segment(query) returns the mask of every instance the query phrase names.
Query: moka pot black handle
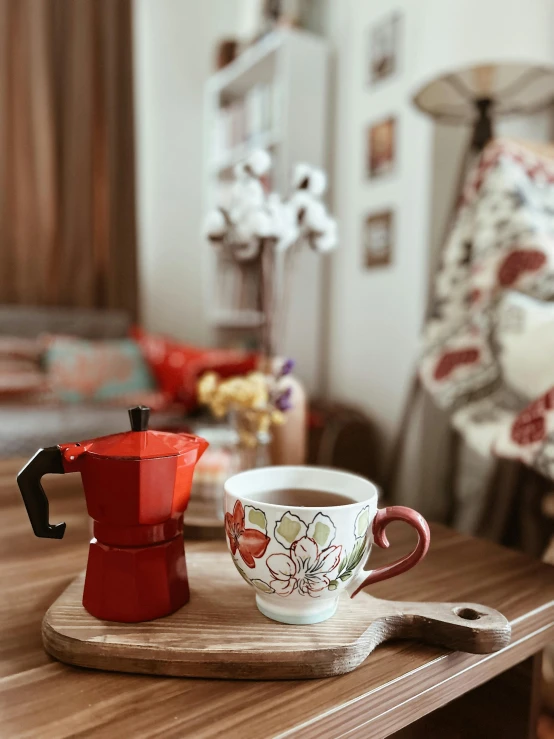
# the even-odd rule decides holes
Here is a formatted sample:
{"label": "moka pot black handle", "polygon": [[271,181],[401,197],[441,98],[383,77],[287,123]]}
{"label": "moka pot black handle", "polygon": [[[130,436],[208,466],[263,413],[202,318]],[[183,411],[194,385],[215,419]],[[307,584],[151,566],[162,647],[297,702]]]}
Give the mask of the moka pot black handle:
{"label": "moka pot black handle", "polygon": [[56,446],[41,449],[31,458],[18,474],[17,481],[34,533],[38,537],[44,538],[63,539],[66,527],[66,522],[51,525],[49,521],[49,502],[41,483],[42,476],[46,474],[64,474],[61,450]]}

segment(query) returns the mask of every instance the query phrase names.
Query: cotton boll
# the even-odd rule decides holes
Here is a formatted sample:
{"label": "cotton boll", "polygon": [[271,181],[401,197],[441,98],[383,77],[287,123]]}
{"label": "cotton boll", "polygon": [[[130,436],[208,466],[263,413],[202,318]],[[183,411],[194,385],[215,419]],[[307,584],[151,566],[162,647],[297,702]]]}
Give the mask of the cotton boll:
{"label": "cotton boll", "polygon": [[283,233],[287,230],[290,219],[289,211],[290,209],[288,204],[282,202],[280,195],[276,193],[272,193],[268,196],[265,211],[266,212],[271,221],[271,229],[272,235],[279,239],[280,239]]}
{"label": "cotton boll", "polygon": [[316,200],[312,200],[307,206],[303,223],[309,231],[321,232],[325,231],[328,219],[328,218],[325,206],[320,202]]}
{"label": "cotton boll", "polygon": [[270,169],[271,163],[271,157],[268,152],[262,149],[259,149],[252,152],[247,159],[245,164],[256,177],[260,177]]}
{"label": "cotton boll", "polygon": [[281,213],[279,237],[276,247],[278,251],[284,251],[291,247],[298,239],[300,234],[296,218],[296,211],[287,204],[285,204]]}
{"label": "cotton boll", "polygon": [[267,206],[270,208],[276,208],[282,206],[283,202],[281,197],[279,193],[275,192],[270,192],[267,197]]}
{"label": "cotton boll", "polygon": [[245,180],[243,179],[250,177],[250,174],[246,170],[246,162],[240,162],[234,166],[233,171],[234,176],[237,181]]}
{"label": "cotton boll", "polygon": [[277,251],[283,252],[290,248],[293,244],[297,241],[299,234],[297,229],[291,229],[282,231],[280,236],[276,244]]}
{"label": "cotton boll", "polygon": [[223,214],[219,208],[208,213],[207,217],[206,217],[203,231],[207,237],[213,239],[222,238],[228,227]]}
{"label": "cotton boll", "polygon": [[292,183],[293,188],[297,190],[301,188],[305,189],[305,185],[308,183],[313,170],[311,166],[305,163],[297,163],[294,168],[293,172]]}
{"label": "cotton boll", "polygon": [[254,235],[262,238],[266,238],[276,236],[275,229],[275,225],[271,215],[263,210],[257,210],[250,213],[248,217],[248,230]]}
{"label": "cotton boll", "polygon": [[324,234],[331,240],[334,239],[335,243],[338,243],[338,226],[337,222],[334,218],[327,216],[327,222],[324,230]]}
{"label": "cotton boll", "polygon": [[315,238],[313,241],[314,248],[319,252],[322,253],[328,252],[334,249],[337,245],[337,237],[336,233],[331,232],[327,232]]}
{"label": "cotton boll", "polygon": [[263,188],[259,182],[251,177],[248,178],[234,183],[231,189],[231,208],[245,209],[250,208],[258,208],[264,203],[264,192]]}
{"label": "cotton boll", "polygon": [[297,223],[297,214],[293,205],[289,203],[282,203],[279,215],[279,240],[276,247],[279,251],[283,251],[289,248],[299,237],[299,231]]}
{"label": "cotton boll", "polygon": [[230,198],[231,206],[229,210],[229,216],[233,224],[239,224],[249,217],[251,212],[262,207],[264,202],[264,195],[260,183],[256,180],[250,178],[232,185]]}
{"label": "cotton boll", "polygon": [[279,194],[277,193],[270,193],[267,198],[266,206],[269,213],[275,218],[279,218],[283,209],[284,205]]}
{"label": "cotton boll", "polygon": [[327,185],[327,178],[325,173],[321,170],[317,169],[313,169],[309,179],[308,189],[311,194],[317,197],[321,197],[324,193],[326,189]]}
{"label": "cotton boll", "polygon": [[312,196],[320,197],[325,192],[327,184],[327,179],[325,173],[321,170],[315,168],[305,163],[300,163],[295,166],[293,174],[293,185],[294,189],[308,191]]}
{"label": "cotton boll", "polygon": [[313,244],[315,249],[321,253],[330,251],[336,247],[338,242],[338,229],[337,222],[328,216],[322,230],[321,234],[313,239]]}
{"label": "cotton boll", "polygon": [[325,227],[324,231],[327,233],[331,233],[338,237],[338,225],[337,221],[333,218],[327,214]]}
{"label": "cotton boll", "polygon": [[237,198],[237,200],[252,208],[262,206],[265,198],[263,188],[260,182],[253,178],[249,178],[243,181],[235,183],[232,189],[232,197]]}
{"label": "cotton boll", "polygon": [[290,200],[290,205],[294,211],[296,223],[298,223],[301,216],[304,217],[307,211],[314,201],[311,195],[306,190],[297,190],[292,196]]}
{"label": "cotton boll", "polygon": [[282,227],[284,231],[298,231],[297,218],[297,213],[294,207],[289,203],[284,203],[281,212],[281,219]]}

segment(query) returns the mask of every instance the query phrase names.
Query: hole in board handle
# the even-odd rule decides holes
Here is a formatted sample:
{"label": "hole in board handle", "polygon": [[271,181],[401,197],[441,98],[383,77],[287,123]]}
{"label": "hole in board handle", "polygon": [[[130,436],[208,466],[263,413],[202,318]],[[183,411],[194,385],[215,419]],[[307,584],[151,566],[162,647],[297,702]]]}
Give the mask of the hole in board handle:
{"label": "hole in board handle", "polygon": [[471,608],[467,607],[463,607],[458,609],[454,609],[454,613],[459,617],[465,620],[477,620],[481,618],[484,614],[482,614]]}

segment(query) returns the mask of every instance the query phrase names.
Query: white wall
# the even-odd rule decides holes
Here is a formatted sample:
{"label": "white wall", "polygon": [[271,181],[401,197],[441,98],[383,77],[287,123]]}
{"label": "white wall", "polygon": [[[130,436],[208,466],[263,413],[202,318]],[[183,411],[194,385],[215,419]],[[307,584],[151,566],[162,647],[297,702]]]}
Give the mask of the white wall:
{"label": "white wall", "polygon": [[[333,209],[340,222],[341,246],[326,269],[327,283],[324,296],[327,347],[322,362],[329,397],[362,406],[380,425],[389,439],[395,433],[418,352],[418,341],[425,308],[428,280],[440,243],[467,131],[461,128],[434,126],[409,103],[410,76],[407,69],[417,35],[418,0],[312,0],[314,18],[333,44],[335,60],[335,100],[330,147],[334,150],[330,181]],[[202,344],[209,343],[213,336],[206,313],[204,286],[207,248],[200,235],[202,216],[203,98],[204,84],[213,67],[215,40],[221,35],[229,36],[244,23],[244,0],[135,0],[135,65],[140,265],[143,321],[148,328]],[[403,9],[403,71],[374,90],[366,86],[367,32],[372,23],[393,10]],[[385,181],[366,182],[364,174],[366,124],[392,113],[398,117],[398,173]],[[362,266],[361,232],[363,216],[367,211],[391,206],[395,209],[397,230],[393,265],[367,271]],[[431,491],[442,449],[424,428],[439,426],[434,419],[416,430],[404,475],[407,485]],[[549,114],[501,124],[498,133],[547,140],[551,131]]]}
{"label": "white wall", "polygon": [[206,243],[202,240],[203,104],[204,83],[214,67],[215,43],[219,37],[231,35],[237,20],[237,0],[134,0],[135,94],[139,260],[142,321],[147,328],[200,344],[210,343],[211,331],[206,314],[203,284]]}
{"label": "white wall", "polygon": [[[333,204],[341,227],[341,246],[333,258],[330,275],[327,390],[331,397],[363,407],[383,430],[385,439],[391,440],[397,432],[419,350],[419,340],[427,299],[429,280],[434,273],[457,183],[459,166],[469,133],[464,127],[437,126],[415,111],[410,103],[411,83],[409,69],[417,37],[419,2],[412,0],[344,0],[340,3],[320,2],[325,7],[327,36],[333,41],[337,58],[334,173],[332,178]],[[446,449],[445,419],[425,400],[414,415],[396,494],[401,501],[414,505],[432,518],[441,518],[445,509],[443,478]],[[380,87],[368,89],[365,78],[369,26],[393,10],[403,10],[403,68],[401,74],[384,82]],[[399,124],[398,171],[386,181],[368,183],[364,178],[365,132],[367,123],[395,113]],[[397,217],[396,252],[391,266],[367,271],[362,268],[361,221],[366,211],[392,206]],[[551,133],[551,117],[549,113],[500,123],[498,134],[546,141]]]}
{"label": "white wall", "polygon": [[[329,392],[335,398],[361,406],[379,423],[389,437],[395,430],[418,350],[418,340],[424,309],[429,252],[429,198],[432,131],[429,123],[413,110],[408,98],[409,75],[404,71],[412,53],[417,19],[413,0],[345,0],[331,8],[330,29],[338,57],[337,85],[338,89],[334,189],[334,207],[340,221],[341,245],[333,259],[331,300],[332,304],[329,349]],[[367,87],[368,30],[375,21],[398,9],[403,10],[402,71],[377,87]],[[366,212],[392,206],[396,217],[396,242],[392,265],[368,270],[362,267],[362,220]],[[397,116],[397,172],[383,180],[366,181],[364,171],[367,125],[391,114]]]}

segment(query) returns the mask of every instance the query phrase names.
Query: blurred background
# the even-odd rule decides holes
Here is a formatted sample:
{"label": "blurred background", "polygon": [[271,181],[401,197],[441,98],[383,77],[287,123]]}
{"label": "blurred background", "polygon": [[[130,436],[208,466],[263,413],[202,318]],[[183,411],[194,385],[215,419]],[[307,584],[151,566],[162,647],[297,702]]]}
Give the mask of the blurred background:
{"label": "blurred background", "polygon": [[[210,428],[218,454],[204,472],[210,484],[226,474],[221,461],[237,441],[236,429],[199,408],[195,383],[209,369],[227,377],[250,372],[268,350],[263,337],[269,323],[279,322],[279,338],[269,357],[294,358],[298,414],[280,430],[282,450],[261,456],[266,461],[305,461],[347,468],[377,480],[387,500],[412,505],[428,516],[541,555],[550,539],[550,397],[554,318],[549,303],[554,297],[554,205],[551,152],[554,88],[554,25],[550,0],[505,3],[495,0],[399,0],[156,0],[0,0],[0,454],[5,460],[28,458],[38,447],[110,433],[126,427],[124,408],[139,401],[152,407],[155,428]],[[242,260],[204,225],[213,208],[233,219],[233,188],[259,150],[270,153],[272,166],[256,174],[265,194],[307,190],[324,201],[337,242],[308,243],[284,272],[275,257],[272,304],[260,299],[264,260]],[[326,186],[302,184],[300,164],[313,168],[326,172]],[[252,229],[237,236],[240,248],[263,236]],[[513,428],[524,428],[520,450]]]}

